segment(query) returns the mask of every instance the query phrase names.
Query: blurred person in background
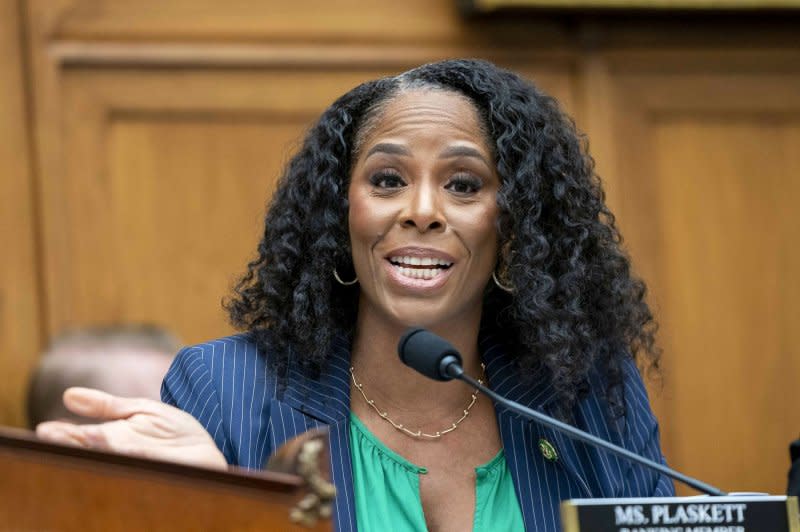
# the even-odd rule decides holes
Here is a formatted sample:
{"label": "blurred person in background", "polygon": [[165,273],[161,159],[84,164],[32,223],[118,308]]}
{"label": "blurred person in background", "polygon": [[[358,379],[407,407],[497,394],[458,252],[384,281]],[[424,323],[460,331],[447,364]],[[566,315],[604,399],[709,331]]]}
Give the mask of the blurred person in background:
{"label": "blurred person in background", "polygon": [[32,428],[43,421],[58,420],[86,423],[91,419],[74,414],[65,408],[62,399],[64,391],[71,387],[96,388],[118,396],[159,399],[161,382],[180,344],[176,336],[164,329],[154,325],[132,324],[89,327],[72,330],[57,336],[45,351],[32,375],[28,389],[27,406],[28,425]]}

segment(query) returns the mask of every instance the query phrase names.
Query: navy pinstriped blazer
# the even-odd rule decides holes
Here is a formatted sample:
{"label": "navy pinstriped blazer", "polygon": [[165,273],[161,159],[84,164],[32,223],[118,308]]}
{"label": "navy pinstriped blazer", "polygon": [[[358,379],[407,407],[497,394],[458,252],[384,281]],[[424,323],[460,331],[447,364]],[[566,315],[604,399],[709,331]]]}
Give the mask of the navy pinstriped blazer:
{"label": "navy pinstriped blazer", "polygon": [[[261,468],[271,453],[284,442],[311,428],[328,425],[330,432],[331,474],[337,490],[333,519],[336,529],[343,532],[357,530],[352,483],[348,425],[349,417],[349,345],[341,341],[335,343],[329,366],[317,381],[290,369],[286,387],[279,393],[275,375],[269,370],[264,356],[246,335],[237,335],[186,348],[178,354],[162,385],[162,400],[190,413],[204,425],[230,464],[251,468]],[[502,407],[496,407],[498,423],[507,461],[522,510],[526,531],[560,531],[559,502],[568,498],[609,497],[672,496],[674,488],[670,479],[577,442],[522,418]],[[581,428],[655,460],[662,460],[657,423],[650,409],[646,393],[635,365],[631,363],[625,367],[625,397],[627,413],[624,423],[609,424],[604,408],[602,382],[596,377],[590,382],[592,393],[575,407],[575,424]],[[517,378],[513,362],[500,344],[486,336],[480,343],[488,379],[496,392],[522,404],[547,412],[555,399],[553,388],[545,381],[523,386]],[[557,460],[547,460],[538,449],[541,438],[551,442],[557,450]]]}

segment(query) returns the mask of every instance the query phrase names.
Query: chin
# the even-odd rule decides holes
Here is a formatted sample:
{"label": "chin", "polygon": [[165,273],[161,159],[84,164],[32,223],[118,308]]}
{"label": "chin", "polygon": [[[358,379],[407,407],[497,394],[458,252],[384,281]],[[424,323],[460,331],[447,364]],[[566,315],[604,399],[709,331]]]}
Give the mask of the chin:
{"label": "chin", "polygon": [[409,304],[395,303],[390,313],[393,321],[404,327],[421,327],[432,329],[448,324],[452,325],[458,322],[464,324],[469,322],[464,315],[460,317],[452,312],[452,309],[445,309],[435,305],[422,303],[418,302],[409,302]]}

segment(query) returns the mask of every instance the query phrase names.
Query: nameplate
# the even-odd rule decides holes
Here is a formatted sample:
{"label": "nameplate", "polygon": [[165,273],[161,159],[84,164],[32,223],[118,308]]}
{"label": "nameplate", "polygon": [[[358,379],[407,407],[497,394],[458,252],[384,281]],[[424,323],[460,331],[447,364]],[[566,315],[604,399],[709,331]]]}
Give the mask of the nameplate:
{"label": "nameplate", "polygon": [[735,495],[719,497],[702,496],[698,497],[607,499],[580,499],[564,501],[561,505],[562,532],[800,532],[800,521],[798,517],[798,502],[796,497],[752,495]]}

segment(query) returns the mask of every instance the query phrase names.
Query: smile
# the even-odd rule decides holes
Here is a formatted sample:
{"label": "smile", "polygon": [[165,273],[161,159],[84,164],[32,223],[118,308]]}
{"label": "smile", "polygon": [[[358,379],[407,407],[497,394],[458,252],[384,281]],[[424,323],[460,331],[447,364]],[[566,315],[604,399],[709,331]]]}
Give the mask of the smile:
{"label": "smile", "polygon": [[384,256],[385,270],[389,279],[398,289],[407,290],[420,294],[432,293],[443,287],[454,270],[455,258],[446,252],[434,248],[407,246],[395,249]]}

